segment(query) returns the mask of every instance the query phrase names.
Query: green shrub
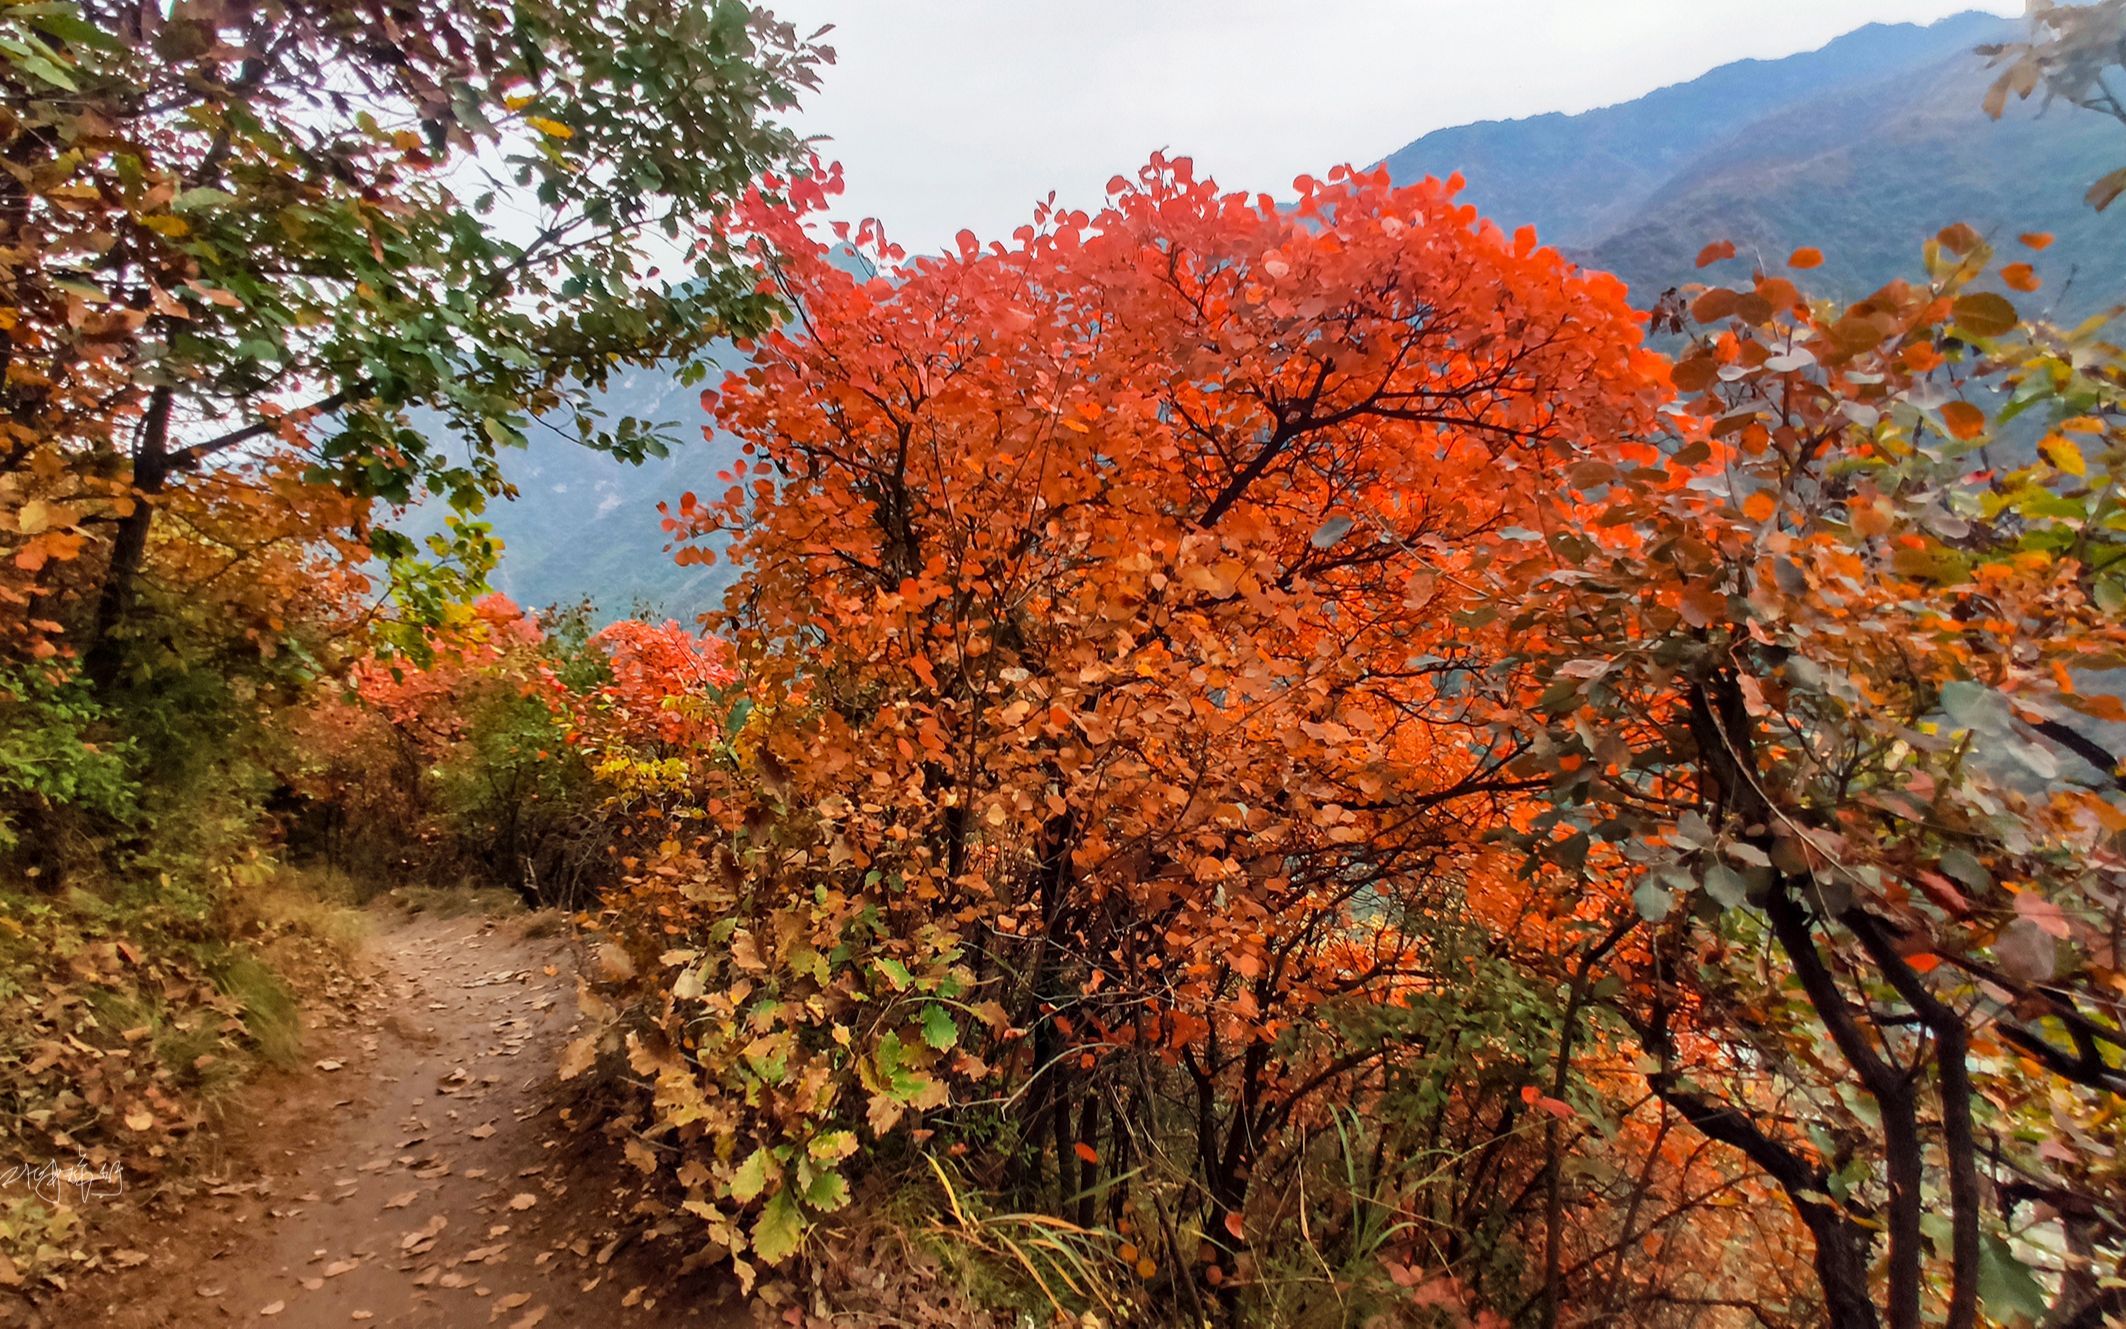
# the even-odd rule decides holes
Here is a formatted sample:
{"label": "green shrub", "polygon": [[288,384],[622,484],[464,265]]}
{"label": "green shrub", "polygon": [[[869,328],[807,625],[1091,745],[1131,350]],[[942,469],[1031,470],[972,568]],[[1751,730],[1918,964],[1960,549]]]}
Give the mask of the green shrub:
{"label": "green shrub", "polygon": [[[0,664],[0,854],[13,854],[25,847],[25,838],[53,833],[55,820],[72,813],[125,823],[137,813],[142,793],[131,766],[136,747],[130,740],[100,741],[96,736],[107,729],[107,715],[73,670],[41,665]],[[29,873],[38,875],[43,865],[31,864]]]}

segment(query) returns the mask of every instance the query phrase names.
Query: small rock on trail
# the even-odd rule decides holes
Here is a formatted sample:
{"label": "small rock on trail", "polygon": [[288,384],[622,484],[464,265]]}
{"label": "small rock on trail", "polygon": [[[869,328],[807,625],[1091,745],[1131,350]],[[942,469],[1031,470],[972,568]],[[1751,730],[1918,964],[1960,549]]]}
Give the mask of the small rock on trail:
{"label": "small rock on trail", "polygon": [[223,1125],[225,1153],[183,1199],[173,1189],[126,1197],[104,1228],[113,1247],[146,1253],[146,1260],[79,1278],[45,1313],[51,1323],[130,1329],[247,1325],[284,1329],[473,1329],[732,1329],[753,1323],[728,1286],[709,1278],[671,1279],[686,1253],[631,1210],[634,1193],[614,1151],[598,1136],[571,1133],[553,1100],[554,1070],[575,1018],[571,957],[560,939],[531,937],[515,920],[386,915],[364,950],[367,977],[350,1010],[318,1012],[305,1071],[239,1097]]}

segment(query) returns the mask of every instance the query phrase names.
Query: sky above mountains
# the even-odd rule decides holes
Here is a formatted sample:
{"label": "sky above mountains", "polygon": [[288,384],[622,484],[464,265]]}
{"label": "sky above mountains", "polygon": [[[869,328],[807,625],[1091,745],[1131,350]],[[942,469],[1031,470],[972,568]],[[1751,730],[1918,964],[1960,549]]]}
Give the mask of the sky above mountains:
{"label": "sky above mountains", "polygon": [[1154,149],[1188,155],[1229,187],[1287,193],[1294,176],[1345,161],[1371,162],[1432,129],[1473,120],[1580,111],[1633,98],[1739,58],[1774,58],[1812,49],[1866,22],[1927,22],[1970,8],[2019,13],[2019,0],[1282,0],[1078,0],[1066,5],[1029,5],[1010,0],[776,0],[774,10],[803,27],[831,23],[839,60],[799,120],[850,173],[843,215],[881,217],[890,235],[913,251],[943,249],[963,226],[987,239],[1007,236],[1051,189],[1077,207],[1097,204],[1106,179],[1142,163]]}

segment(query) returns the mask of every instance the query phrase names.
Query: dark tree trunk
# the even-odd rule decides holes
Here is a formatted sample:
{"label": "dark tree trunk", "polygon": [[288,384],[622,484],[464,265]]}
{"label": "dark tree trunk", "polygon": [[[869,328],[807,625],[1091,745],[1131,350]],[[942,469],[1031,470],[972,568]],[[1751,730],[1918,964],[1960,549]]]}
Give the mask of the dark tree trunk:
{"label": "dark tree trunk", "polygon": [[129,654],[126,631],[146,557],[155,504],[164,491],[169,475],[169,428],[174,392],[167,386],[153,390],[134,454],[132,485],[135,506],[117,524],[84,660],[84,672],[98,695],[108,695],[122,674]]}

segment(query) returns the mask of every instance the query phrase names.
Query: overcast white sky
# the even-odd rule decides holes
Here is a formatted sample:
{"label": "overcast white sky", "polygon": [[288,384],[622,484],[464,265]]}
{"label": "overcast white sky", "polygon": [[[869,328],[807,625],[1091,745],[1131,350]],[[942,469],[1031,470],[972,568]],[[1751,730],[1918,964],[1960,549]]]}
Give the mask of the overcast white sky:
{"label": "overcast white sky", "polygon": [[1771,58],[1810,49],[1869,21],[1928,21],[1974,7],[2015,14],[2021,0],[770,0],[770,7],[801,26],[832,22],[839,59],[799,124],[833,139],[822,151],[846,165],[850,189],[840,214],[880,216],[892,237],[913,251],[943,248],[962,226],[988,239],[1005,238],[1051,188],[1074,206],[1095,206],[1109,177],[1129,173],[1157,149],[1191,156],[1226,186],[1286,194],[1293,176],[1344,162],[1370,163],[1430,130],[1463,122],[1609,105],[1743,57]]}

